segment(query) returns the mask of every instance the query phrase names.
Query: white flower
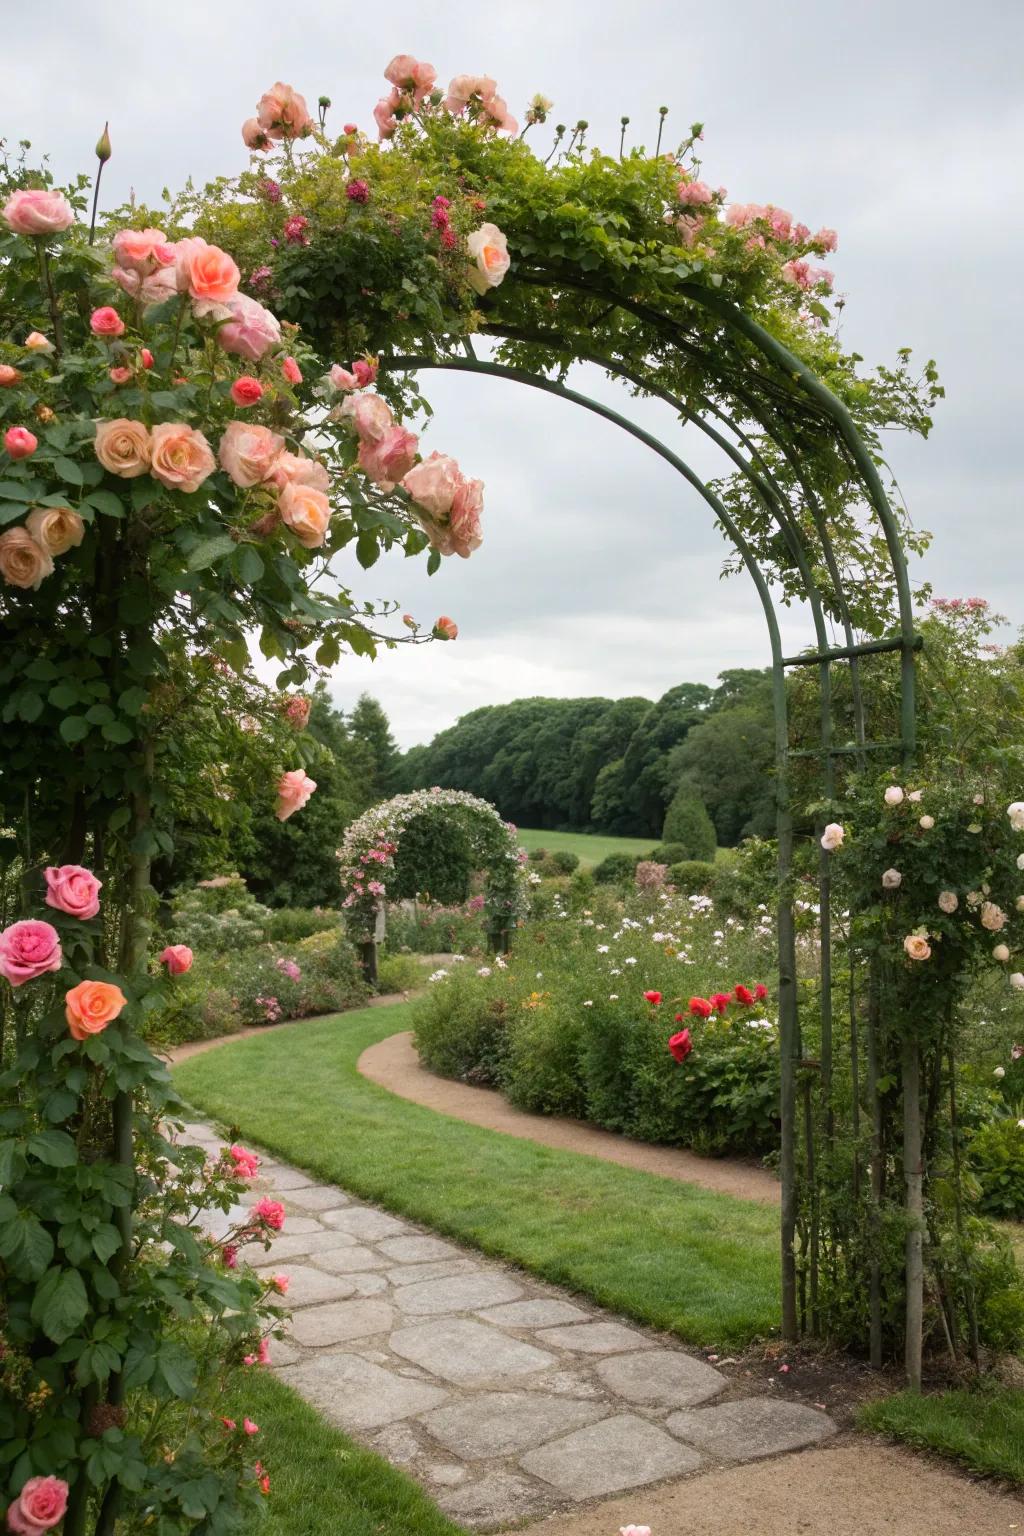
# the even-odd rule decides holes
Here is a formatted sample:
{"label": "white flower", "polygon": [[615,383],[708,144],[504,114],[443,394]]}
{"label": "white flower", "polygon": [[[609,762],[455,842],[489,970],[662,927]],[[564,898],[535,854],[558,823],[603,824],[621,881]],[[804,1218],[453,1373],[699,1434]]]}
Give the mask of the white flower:
{"label": "white flower", "polygon": [[1024,912],[1024,894],[1016,898],[1015,906],[1018,912]]}
{"label": "white flower", "polygon": [[919,803],[923,797],[923,792],[920,790],[916,790],[908,793],[907,798],[910,803]]}
{"label": "white flower", "polygon": [[1010,951],[1007,945],[1003,944],[998,944],[993,949],[992,953],[995,960],[1001,963],[1007,962],[1010,957]]}
{"label": "white flower", "polygon": [[1024,1130],[1024,1118],[1020,1118],[1022,1119],[1018,1119],[1017,1125],[1018,1129]]}
{"label": "white flower", "polygon": [[890,890],[894,890],[899,888],[902,882],[903,877],[901,872],[894,868],[889,868],[882,874],[881,881],[883,889]]}
{"label": "white flower", "polygon": [[593,1006],[593,1000],[585,1000],[582,1005],[583,1006],[589,1008]]}
{"label": "white flower", "polygon": [[542,884],[542,878],[536,871],[531,871],[528,875],[528,880],[530,884],[536,886]]}
{"label": "white flower", "polygon": [[968,825],[967,829],[966,829],[969,834],[976,835],[982,832],[982,825],[977,823],[973,823]]}
{"label": "white flower", "polygon": [[981,905],[980,918],[983,927],[990,931],[999,932],[1006,925],[1007,919],[1006,915],[998,905],[990,901],[986,901]]}
{"label": "white flower", "polygon": [[636,965],[638,962],[636,958],[632,957],[626,957],[624,961],[624,965]]}
{"label": "white flower", "polygon": [[432,974],[428,977],[428,983],[435,983],[445,979],[448,975],[448,971],[444,969],[440,969]]}
{"label": "white flower", "polygon": [[1001,1080],[1005,1075],[1005,1068],[1002,1066],[997,1066],[994,1070],[993,1074],[996,1078]]}
{"label": "white flower", "polygon": [[886,804],[893,807],[902,803],[904,799],[904,790],[899,786],[895,785],[891,785],[884,791],[884,800]]}
{"label": "white flower", "polygon": [[609,1001],[617,1001],[619,996],[618,994],[609,994]]}
{"label": "white flower", "polygon": [[543,972],[539,971],[536,974],[536,979],[543,979]]}
{"label": "white flower", "polygon": [[450,958],[452,964],[464,962],[466,957],[463,954],[453,953]]}
{"label": "white flower", "polygon": [[618,976],[622,974],[621,968],[611,968],[609,974],[613,976]]}
{"label": "white flower", "polygon": [[503,970],[508,968],[507,963],[500,955],[495,958],[495,964],[496,968]]}
{"label": "white flower", "polygon": [[491,968],[487,966],[483,966],[477,969],[477,976],[484,978],[489,978],[492,974]]}
{"label": "white flower", "polygon": [[984,795],[979,792],[972,797],[972,803],[979,806],[984,804]]}
{"label": "white flower", "polygon": [[1011,974],[1009,978],[1011,986],[1017,990],[1024,990],[1024,973],[1017,972]]}
{"label": "white flower", "polygon": [[826,826],[820,840],[822,848],[830,852],[834,851],[841,847],[845,836],[844,829],[840,824],[832,823]]}
{"label": "white flower", "polygon": [[1017,831],[1024,831],[1024,801],[1014,802],[1007,808],[1007,814],[1009,818],[1012,830]]}
{"label": "white flower", "polygon": [[924,830],[931,830],[935,825],[935,821],[933,817],[929,815],[922,815],[919,820],[919,826]]}
{"label": "white flower", "polygon": [[605,954],[609,952],[610,946],[606,944],[601,945],[597,946],[597,953],[601,954]]}
{"label": "white flower", "polygon": [[1024,852],[1016,858],[1016,867],[1020,870],[1024,870]]}

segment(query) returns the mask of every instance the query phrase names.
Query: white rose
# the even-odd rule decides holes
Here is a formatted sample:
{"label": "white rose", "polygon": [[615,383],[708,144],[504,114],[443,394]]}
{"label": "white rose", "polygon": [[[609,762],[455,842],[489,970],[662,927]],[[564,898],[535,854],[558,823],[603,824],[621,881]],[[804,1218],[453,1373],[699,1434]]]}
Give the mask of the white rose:
{"label": "white rose", "polygon": [[1024,870],[1024,853],[1017,856],[1016,867],[1020,870]]}
{"label": "white rose", "polygon": [[882,888],[888,890],[898,889],[902,882],[903,877],[901,872],[894,868],[890,868],[884,872],[881,878]]}
{"label": "white rose", "polygon": [[902,803],[904,796],[904,792],[902,788],[896,785],[891,785],[884,791],[884,799],[886,804],[890,806],[896,806]]}
{"label": "white rose", "polygon": [[1001,1066],[997,1066],[994,1070],[993,1075],[998,1079],[1002,1079],[1005,1075],[1005,1068]]}
{"label": "white rose", "polygon": [[919,820],[919,826],[924,830],[930,830],[934,828],[935,822],[934,818],[929,815],[923,815]]}
{"label": "white rose", "polygon": [[923,792],[920,790],[916,790],[909,793],[907,796],[908,801],[912,803],[919,803],[923,797]]}
{"label": "white rose", "polygon": [[1018,912],[1024,912],[1024,895],[1017,896],[1015,905]]}
{"label": "white rose", "polygon": [[1001,963],[1007,962],[1010,957],[1010,951],[1007,945],[1003,944],[998,944],[993,949],[992,953],[995,960]]}
{"label": "white rose", "polygon": [[951,914],[955,912],[959,905],[959,899],[955,892],[948,890],[943,890],[938,897],[938,904],[941,910],[947,914]]}
{"label": "white rose", "polygon": [[840,824],[832,823],[826,826],[820,840],[821,847],[830,852],[837,850],[842,846],[845,834],[844,829]]}
{"label": "white rose", "polygon": [[1017,990],[1024,990],[1024,973],[1017,972],[1010,975],[1009,980],[1012,987]]}
{"label": "white rose", "polygon": [[1009,818],[1012,830],[1017,831],[1024,831],[1024,801],[1014,802],[1007,808],[1007,814]]}

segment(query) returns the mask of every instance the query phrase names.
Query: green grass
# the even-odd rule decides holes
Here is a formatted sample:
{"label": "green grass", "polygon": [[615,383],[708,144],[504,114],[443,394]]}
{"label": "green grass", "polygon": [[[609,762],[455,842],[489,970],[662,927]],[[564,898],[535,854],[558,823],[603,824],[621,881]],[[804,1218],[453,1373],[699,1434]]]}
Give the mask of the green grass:
{"label": "green grass", "polygon": [[175,1083],[188,1102],[289,1161],[362,1196],[644,1322],[700,1344],[736,1346],[778,1324],[778,1217],[774,1209],[474,1127],[396,1097],[358,1075],[355,1064],[364,1047],[411,1024],[408,1005],[395,1005],[317,1020],[237,1042],[184,1062],[174,1070]]}
{"label": "green grass", "polygon": [[1024,1486],[1024,1392],[1002,1387],[989,1387],[975,1391],[962,1390],[926,1396],[905,1392],[863,1407],[857,1419],[862,1428],[884,1433],[920,1449],[927,1449],[957,1461],[976,1474],[989,1475]]}
{"label": "green grass", "polygon": [[271,1476],[271,1491],[267,1504],[267,1519],[259,1527],[262,1536],[382,1536],[461,1536],[461,1528],[450,1522],[415,1483],[380,1457],[354,1444],[345,1434],[327,1424],[314,1409],[269,1372],[251,1370],[228,1395],[223,1411],[240,1422],[246,1414],[261,1426],[253,1448]]}
{"label": "green grass", "polygon": [[661,841],[656,837],[630,838],[523,828],[516,829],[519,843],[529,851],[542,848],[549,852],[568,851],[578,855],[582,867],[591,868],[612,853],[622,853],[637,856],[649,853]]}

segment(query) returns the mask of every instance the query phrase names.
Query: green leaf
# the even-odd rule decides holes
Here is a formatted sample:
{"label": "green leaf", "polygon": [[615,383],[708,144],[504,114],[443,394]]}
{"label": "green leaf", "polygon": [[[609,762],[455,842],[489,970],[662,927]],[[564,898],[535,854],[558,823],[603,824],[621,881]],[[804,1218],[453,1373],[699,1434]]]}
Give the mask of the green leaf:
{"label": "green leaf", "polygon": [[359,534],[356,544],[356,557],[362,569],[368,569],[374,565],[379,557],[380,549],[375,535],[367,529]]}
{"label": "green leaf", "polygon": [[236,547],[236,552],[232,563],[234,571],[239,581],[247,585],[253,585],[259,582],[264,574],[264,563],[258,552],[253,546],[243,544]]}
{"label": "green leaf", "polygon": [[89,734],[89,724],[83,716],[66,716],[60,724],[60,733],[65,742],[72,744],[82,740]]}
{"label": "green leaf", "polygon": [[6,1139],[0,1143],[0,1186],[9,1187],[20,1178],[25,1169],[25,1161],[20,1142],[14,1139]]}
{"label": "green leaf", "polygon": [[14,521],[29,512],[29,504],[25,502],[9,502],[0,506],[0,526]]}
{"label": "green leaf", "polygon": [[118,708],[122,714],[134,717],[140,714],[146,703],[148,696],[146,690],[138,686],[127,689],[121,693],[118,700]]}
{"label": "green leaf", "polygon": [[43,1117],[52,1122],[59,1122],[67,1119],[76,1110],[78,1103],[78,1095],[67,1089],[58,1089],[48,1096],[43,1106]]}
{"label": "green leaf", "polygon": [[98,703],[86,710],[85,719],[92,725],[101,725],[110,723],[116,718],[109,705]]}
{"label": "green leaf", "polygon": [[113,1224],[103,1223],[92,1236],[92,1248],[96,1255],[103,1263],[107,1263],[121,1248],[121,1236]]}
{"label": "green leaf", "polygon": [[37,1133],[30,1137],[27,1144],[28,1153],[47,1166],[62,1168],[73,1166],[78,1160],[76,1145],[71,1136],[60,1130],[49,1130]]}
{"label": "green leaf", "polygon": [[84,1320],[89,1310],[88,1296],[81,1276],[78,1270],[54,1266],[45,1273],[37,1288],[31,1307],[31,1317],[53,1342],[60,1344],[70,1337]]}
{"label": "green leaf", "polygon": [[75,486],[80,486],[84,483],[82,470],[76,462],[63,456],[57,456],[54,461],[54,469],[60,478]]}
{"label": "green leaf", "polygon": [[48,701],[53,707],[64,711],[74,706],[79,701],[79,691],[77,687],[65,681],[59,683],[48,692]]}
{"label": "green leaf", "polygon": [[21,1209],[11,1218],[0,1223],[0,1258],[4,1259],[15,1273],[23,1273],[35,1280],[46,1268],[53,1256],[53,1240],[32,1211]]}
{"label": "green leaf", "polygon": [[155,1385],[162,1379],[169,1393],[178,1398],[187,1399],[193,1397],[195,1390],[195,1362],[190,1353],[181,1346],[173,1342],[164,1342],[159,1349],[156,1362],[157,1369]]}
{"label": "green leaf", "polygon": [[186,566],[189,571],[196,571],[206,568],[235,551],[237,547],[234,539],[227,535],[216,535],[200,542],[187,557]]}
{"label": "green leaf", "polygon": [[128,725],[120,721],[113,721],[102,726],[101,735],[106,741],[120,745],[128,743],[134,739],[135,733]]}
{"label": "green leaf", "polygon": [[85,499],[83,504],[93,508],[101,514],[122,519],[125,515],[125,508],[118,496],[108,490],[97,490],[91,492]]}

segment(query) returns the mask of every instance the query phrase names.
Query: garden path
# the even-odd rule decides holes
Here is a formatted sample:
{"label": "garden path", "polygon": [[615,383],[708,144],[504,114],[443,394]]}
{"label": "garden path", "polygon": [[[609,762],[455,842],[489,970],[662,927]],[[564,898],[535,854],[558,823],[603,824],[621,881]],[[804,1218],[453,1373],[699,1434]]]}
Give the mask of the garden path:
{"label": "garden path", "polygon": [[[272,1368],[324,1415],[418,1479],[446,1512],[463,1525],[486,1529],[552,1513],[590,1500],[817,1444],[836,1433],[827,1415],[799,1402],[751,1393],[751,1384],[727,1376],[668,1337],[634,1325],[352,1197],[267,1155],[250,1199],[271,1194],[287,1207],[285,1228],[268,1253],[258,1246],[245,1255],[261,1271],[291,1273],[287,1300],[294,1312],[286,1342],[271,1344]],[[188,1125],[185,1137],[215,1154],[223,1142],[206,1122]],[[218,1236],[241,1218],[240,1210],[211,1214],[210,1230]]]}
{"label": "garden path", "polygon": [[779,1181],[766,1169],[734,1159],[712,1159],[678,1148],[657,1146],[630,1139],[572,1119],[534,1114],[515,1108],[497,1091],[456,1082],[430,1073],[421,1063],[410,1031],[402,1031],[368,1047],[358,1059],[358,1071],[366,1078],[402,1098],[472,1124],[554,1148],[566,1150],[759,1203],[779,1204]]}

